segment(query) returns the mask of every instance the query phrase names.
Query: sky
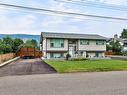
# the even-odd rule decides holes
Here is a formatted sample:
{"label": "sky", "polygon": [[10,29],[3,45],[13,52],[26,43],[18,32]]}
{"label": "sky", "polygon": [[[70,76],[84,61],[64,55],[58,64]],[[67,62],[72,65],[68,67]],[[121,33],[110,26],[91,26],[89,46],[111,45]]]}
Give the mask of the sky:
{"label": "sky", "polygon": [[[26,10],[11,9],[4,6],[0,6],[0,34],[35,34],[40,35],[42,31],[43,32],[50,32],[67,33],[71,33],[90,34],[98,34],[107,37],[113,37],[114,34],[116,34],[120,35],[121,31],[122,33],[123,28],[127,28],[127,21],[121,21],[111,20],[92,18],[87,17],[67,16],[62,16],[54,14],[49,14],[41,12],[33,12]],[[107,16],[120,17],[127,18],[127,11],[114,10],[110,9],[99,8],[90,6],[71,4],[73,3],[68,3],[58,2],[54,0],[0,0],[0,3],[14,4],[16,5],[32,7],[38,8],[42,8],[56,10],[70,12],[82,13],[86,14],[90,14]],[[127,0],[87,0],[93,2],[109,4],[113,4],[117,6],[119,5],[122,6],[127,6]]]}

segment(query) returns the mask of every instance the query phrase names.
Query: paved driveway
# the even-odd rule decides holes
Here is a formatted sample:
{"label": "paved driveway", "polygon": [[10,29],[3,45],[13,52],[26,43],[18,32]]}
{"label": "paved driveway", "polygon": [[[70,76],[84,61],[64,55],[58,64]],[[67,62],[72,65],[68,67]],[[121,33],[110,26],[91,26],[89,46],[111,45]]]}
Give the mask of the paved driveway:
{"label": "paved driveway", "polygon": [[38,58],[36,59],[20,59],[14,62],[12,62],[12,63],[5,66],[1,68],[0,69],[0,76],[4,76],[15,75],[22,75],[37,74],[44,74],[55,73],[56,72],[53,68],[41,61],[42,60]]}
{"label": "paved driveway", "polygon": [[90,73],[86,73],[68,74],[50,74],[36,75],[20,76],[16,76],[10,77],[12,76],[6,77],[1,77],[0,80],[0,95],[127,95],[127,71],[122,71],[120,72],[108,72]]}

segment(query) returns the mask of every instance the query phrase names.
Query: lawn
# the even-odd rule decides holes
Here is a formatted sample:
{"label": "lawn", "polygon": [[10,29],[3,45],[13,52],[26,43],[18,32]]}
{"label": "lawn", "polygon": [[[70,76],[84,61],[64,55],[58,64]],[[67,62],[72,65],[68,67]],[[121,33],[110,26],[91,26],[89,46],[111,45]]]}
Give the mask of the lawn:
{"label": "lawn", "polygon": [[94,60],[78,61],[61,61],[51,60],[53,61],[49,60],[46,60],[44,61],[53,67],[60,73],[76,72],[94,72],[109,71],[114,71],[127,70],[127,61],[121,60]]}

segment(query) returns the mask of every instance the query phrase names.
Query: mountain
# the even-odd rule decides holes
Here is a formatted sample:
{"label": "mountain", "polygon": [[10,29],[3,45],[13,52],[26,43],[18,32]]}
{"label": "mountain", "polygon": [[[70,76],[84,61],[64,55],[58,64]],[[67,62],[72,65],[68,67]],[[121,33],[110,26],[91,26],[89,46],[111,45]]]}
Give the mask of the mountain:
{"label": "mountain", "polygon": [[0,34],[0,39],[4,38],[4,37],[8,36],[14,39],[15,38],[19,38],[23,40],[24,41],[32,39],[36,40],[38,43],[40,40],[40,35],[35,35],[23,34]]}

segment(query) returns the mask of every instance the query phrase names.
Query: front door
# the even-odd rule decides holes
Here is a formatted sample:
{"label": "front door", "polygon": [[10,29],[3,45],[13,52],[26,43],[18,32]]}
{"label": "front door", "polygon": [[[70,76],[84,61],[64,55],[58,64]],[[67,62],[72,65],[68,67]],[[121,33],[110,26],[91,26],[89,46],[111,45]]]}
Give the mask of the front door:
{"label": "front door", "polygon": [[74,48],[73,47],[69,47],[69,53],[72,57],[73,56]]}
{"label": "front door", "polygon": [[99,53],[96,53],[96,57],[99,57]]}

